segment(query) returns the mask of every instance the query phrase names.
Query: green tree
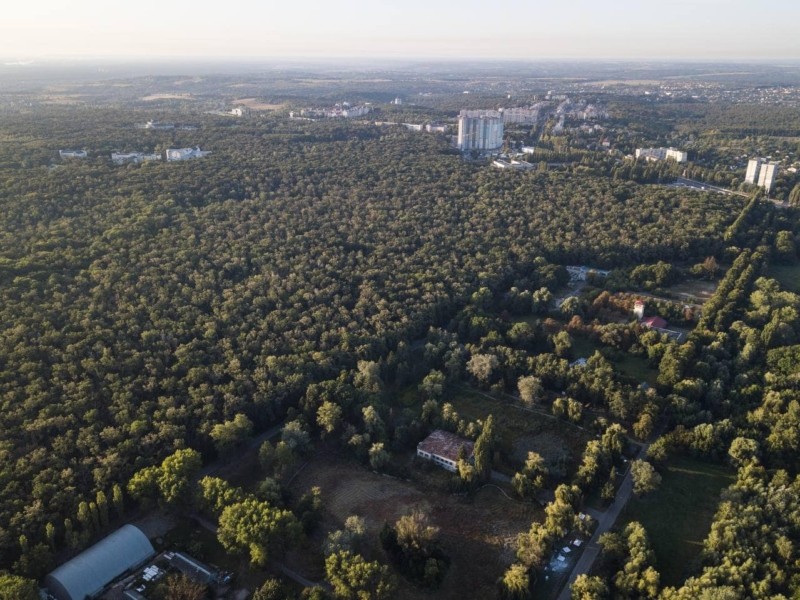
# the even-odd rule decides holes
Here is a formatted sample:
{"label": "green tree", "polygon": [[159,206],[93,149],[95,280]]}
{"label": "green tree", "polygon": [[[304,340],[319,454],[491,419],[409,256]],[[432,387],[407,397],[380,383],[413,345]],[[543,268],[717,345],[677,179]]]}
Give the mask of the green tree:
{"label": "green tree", "polygon": [[467,371],[480,383],[486,385],[490,383],[494,373],[500,364],[499,359],[493,354],[474,354],[469,360],[467,364]]}
{"label": "green tree", "polygon": [[387,567],[381,565],[377,562],[368,562],[362,556],[348,552],[337,552],[327,557],[325,562],[326,578],[332,586],[335,597],[342,600],[386,600],[392,596],[395,585]]}
{"label": "green tree", "polygon": [[287,592],[279,579],[273,578],[268,578],[256,591],[251,600],[286,600],[287,596]]}
{"label": "green tree", "polygon": [[291,512],[274,508],[269,503],[250,498],[224,508],[219,519],[218,538],[222,547],[231,552],[248,552],[252,564],[262,567],[267,564],[269,557],[281,554],[299,539],[302,531],[300,524]]}
{"label": "green tree", "polygon": [[380,471],[387,466],[391,458],[388,452],[386,451],[383,442],[373,443],[369,450],[369,459],[370,465],[375,471]]}
{"label": "green tree", "polygon": [[420,392],[422,392],[426,399],[441,400],[444,393],[446,382],[446,377],[443,372],[436,370],[431,370],[422,381],[419,387]]}
{"label": "green tree", "polygon": [[38,589],[36,581],[19,576],[8,574],[0,574],[0,600],[39,600]]}
{"label": "green tree", "polygon": [[644,495],[657,489],[661,482],[661,476],[649,462],[637,459],[632,461],[630,466],[633,483],[633,490],[636,495]]}
{"label": "green tree", "polygon": [[473,452],[475,469],[478,475],[483,478],[487,478],[490,474],[492,466],[492,455],[495,441],[494,438],[494,432],[493,415],[490,414],[486,419],[483,425],[482,431],[475,443]]}
{"label": "green tree", "polygon": [[521,401],[525,406],[530,407],[537,403],[541,402],[544,396],[544,389],[540,378],[533,376],[526,376],[520,378],[517,385]]}
{"label": "green tree", "polygon": [[245,414],[237,414],[233,419],[214,425],[210,433],[210,436],[214,443],[218,453],[222,456],[230,456],[237,448],[243,444],[251,437],[253,430],[253,423]]}
{"label": "green tree", "polygon": [[600,577],[581,574],[575,580],[571,587],[571,596],[573,600],[606,600],[611,596],[607,585]]}
{"label": "green tree", "polygon": [[158,475],[158,485],[160,496],[168,506],[175,506],[190,502],[192,497],[192,480],[202,467],[201,455],[193,449],[181,449],[165,458],[161,465]]}
{"label": "green tree", "polygon": [[320,406],[317,412],[317,423],[325,435],[326,434],[332,434],[340,427],[342,415],[342,410],[340,406],[329,401],[325,401]]}
{"label": "green tree", "polygon": [[499,581],[500,595],[504,600],[527,600],[531,597],[529,572],[525,566],[519,563],[513,563],[506,571]]}
{"label": "green tree", "polygon": [[516,473],[512,479],[512,486],[520,497],[529,499],[534,498],[539,491],[544,487],[548,472],[545,461],[538,453],[530,451],[527,456],[525,464],[520,472]]}
{"label": "green tree", "polygon": [[753,439],[744,437],[737,437],[732,441],[728,453],[731,460],[735,466],[740,467],[758,459],[759,453],[759,446],[757,441]]}

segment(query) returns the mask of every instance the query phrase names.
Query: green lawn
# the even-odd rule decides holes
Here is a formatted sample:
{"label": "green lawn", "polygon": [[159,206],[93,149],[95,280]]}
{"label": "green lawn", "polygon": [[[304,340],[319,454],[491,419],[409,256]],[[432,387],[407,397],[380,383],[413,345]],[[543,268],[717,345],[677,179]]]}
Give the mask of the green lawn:
{"label": "green lawn", "polygon": [[791,265],[770,265],[768,272],[768,276],[777,280],[784,289],[796,293],[800,293],[800,263],[796,263]]}
{"label": "green lawn", "polygon": [[[646,358],[626,353],[615,351],[609,359],[617,370],[622,374],[630,377],[640,382],[644,381],[651,385],[655,385],[658,371],[650,366]],[[577,358],[589,358],[597,351],[602,350],[606,346],[581,335],[572,337],[573,355]]]}
{"label": "green lawn", "polygon": [[470,388],[461,388],[454,391],[446,401],[452,404],[461,418],[467,421],[484,420],[489,414],[493,415],[495,427],[499,440],[500,449],[505,459],[498,469],[510,475],[523,463],[529,450],[538,451],[545,459],[562,457],[567,473],[573,472],[587,442],[592,436],[588,431],[582,430],[563,421],[538,413],[524,410],[510,400],[490,398]]}
{"label": "green lawn", "polygon": [[720,492],[734,481],[734,471],[728,467],[688,458],[675,458],[663,473],[663,480],[659,490],[643,498],[632,498],[621,518],[620,524],[638,520],[646,529],[656,556],[656,567],[661,574],[661,582],[665,585],[679,585],[697,563],[704,539],[708,535],[719,501]]}

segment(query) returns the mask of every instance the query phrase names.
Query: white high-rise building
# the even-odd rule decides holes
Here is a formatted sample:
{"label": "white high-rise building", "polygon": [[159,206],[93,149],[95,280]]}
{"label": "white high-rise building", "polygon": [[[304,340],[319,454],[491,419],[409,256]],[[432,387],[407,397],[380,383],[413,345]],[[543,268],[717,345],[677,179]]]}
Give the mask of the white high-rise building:
{"label": "white high-rise building", "polygon": [[774,185],[778,172],[779,164],[765,162],[760,158],[749,160],[745,178],[745,182],[752,185],[756,185],[764,189],[769,193]]}
{"label": "white high-rise building", "polygon": [[754,185],[758,184],[759,174],[762,162],[760,158],[749,160],[746,172],[745,182],[749,184]]}
{"label": "white high-rise building", "polygon": [[480,151],[495,150],[500,148],[503,144],[503,135],[504,129],[503,118],[500,112],[492,110],[484,110],[476,111],[462,110],[458,118],[458,136],[457,140],[458,148],[463,151],[475,150]]}
{"label": "white high-rise building", "polygon": [[764,188],[769,193],[775,182],[777,174],[778,164],[774,163],[766,163],[761,165],[761,168],[759,174],[758,186]]}

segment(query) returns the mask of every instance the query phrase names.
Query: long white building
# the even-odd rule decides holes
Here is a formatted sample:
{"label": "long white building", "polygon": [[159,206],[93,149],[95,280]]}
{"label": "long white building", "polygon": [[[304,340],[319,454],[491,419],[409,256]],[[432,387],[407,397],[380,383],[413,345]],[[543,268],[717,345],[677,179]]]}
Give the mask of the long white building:
{"label": "long white building", "polygon": [[539,108],[528,108],[517,107],[501,109],[504,123],[514,123],[532,125],[536,125],[538,122],[540,113]]}
{"label": "long white building", "polygon": [[203,151],[198,147],[194,148],[166,149],[166,160],[170,162],[175,161],[188,160],[190,159],[201,158],[211,153],[210,151]]}
{"label": "long white building", "polygon": [[678,150],[674,148],[637,148],[635,154],[637,159],[642,158],[647,161],[674,160],[679,163],[688,162],[688,155],[686,152]]}
{"label": "long white building", "polygon": [[480,110],[476,111],[462,110],[458,118],[458,129],[457,146],[462,151],[486,151],[499,149],[503,144],[503,136],[504,128],[503,117],[499,111],[489,110]]}

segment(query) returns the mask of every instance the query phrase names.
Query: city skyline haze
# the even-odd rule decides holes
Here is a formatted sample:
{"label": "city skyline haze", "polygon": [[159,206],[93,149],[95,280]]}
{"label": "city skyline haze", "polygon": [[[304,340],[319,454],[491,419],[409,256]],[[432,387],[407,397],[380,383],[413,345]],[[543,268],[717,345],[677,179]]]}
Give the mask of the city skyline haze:
{"label": "city skyline haze", "polygon": [[800,18],[800,3],[787,0],[772,1],[765,21],[763,4],[750,0],[680,0],[667,5],[624,0],[601,3],[584,0],[570,0],[556,4],[511,0],[492,9],[474,0],[391,3],[363,2],[335,3],[312,0],[299,4],[234,0],[224,4],[200,0],[190,3],[164,3],[142,0],[134,4],[109,5],[98,0],[78,0],[75,4],[52,0],[38,0],[34,3],[15,3],[5,8],[0,27],[0,55],[6,59],[101,58],[117,59],[154,58],[319,58],[340,56],[357,58],[612,59],[677,59],[720,60],[800,59],[800,39],[795,30]]}

